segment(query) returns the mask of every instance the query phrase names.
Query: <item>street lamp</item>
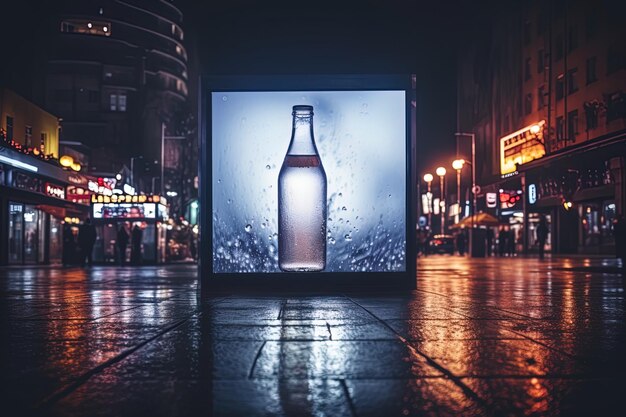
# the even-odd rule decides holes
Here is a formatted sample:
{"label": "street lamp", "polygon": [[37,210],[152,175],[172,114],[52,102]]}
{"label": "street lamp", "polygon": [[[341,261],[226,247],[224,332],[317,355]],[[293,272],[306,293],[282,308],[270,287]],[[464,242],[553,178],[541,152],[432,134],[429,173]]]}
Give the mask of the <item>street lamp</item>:
{"label": "street lamp", "polygon": [[471,221],[470,232],[470,240],[469,245],[470,257],[473,256],[473,237],[474,221],[474,217],[476,213],[476,197],[477,192],[476,181],[476,163],[475,159],[476,155],[475,134],[471,133],[457,132],[454,136],[469,136],[471,139],[471,155],[472,159],[471,163],[472,171],[472,207],[470,221]]}
{"label": "street lamp", "polygon": [[446,174],[446,169],[443,167],[439,167],[436,169],[436,173],[440,178],[440,197],[441,205],[440,209],[441,221],[441,234],[445,234],[445,207],[444,178]]}
{"label": "street lamp", "polygon": [[433,211],[432,203],[432,199],[431,184],[433,180],[433,175],[429,173],[426,173],[423,178],[424,180],[427,184],[427,192],[428,214],[428,226],[432,228],[432,209]]}
{"label": "street lamp", "polygon": [[452,167],[456,170],[457,174],[457,202],[458,206],[456,215],[455,216],[455,223],[458,223],[460,217],[459,213],[461,210],[461,198],[460,194],[461,186],[461,172],[463,167],[465,163],[464,159],[457,159],[452,162]]}

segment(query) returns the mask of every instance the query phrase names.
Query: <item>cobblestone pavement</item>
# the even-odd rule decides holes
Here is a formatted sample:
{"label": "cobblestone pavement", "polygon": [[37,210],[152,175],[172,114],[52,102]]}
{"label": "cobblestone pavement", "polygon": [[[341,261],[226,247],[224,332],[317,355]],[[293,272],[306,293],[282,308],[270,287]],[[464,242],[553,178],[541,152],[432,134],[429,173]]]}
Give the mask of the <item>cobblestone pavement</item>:
{"label": "cobblestone pavement", "polygon": [[599,416],[622,415],[626,343],[624,286],[621,276],[614,273],[614,260],[571,258],[545,260],[514,258],[472,260],[453,256],[435,256],[419,260],[418,289],[404,294],[388,292],[303,295],[218,294],[200,302],[196,295],[195,267],[187,265],[133,268],[100,267],[84,270],[76,268],[0,268],[2,416],[213,416],[454,416],[513,415],[554,416]]}

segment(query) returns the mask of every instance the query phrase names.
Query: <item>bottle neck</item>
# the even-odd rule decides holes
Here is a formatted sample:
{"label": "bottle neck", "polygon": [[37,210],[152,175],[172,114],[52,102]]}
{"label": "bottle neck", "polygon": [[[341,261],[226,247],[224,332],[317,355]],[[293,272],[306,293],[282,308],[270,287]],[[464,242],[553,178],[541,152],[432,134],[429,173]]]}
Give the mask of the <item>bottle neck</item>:
{"label": "bottle neck", "polygon": [[313,114],[308,114],[304,115],[294,114],[293,118],[292,135],[287,155],[317,155],[318,153],[315,144],[313,130]]}

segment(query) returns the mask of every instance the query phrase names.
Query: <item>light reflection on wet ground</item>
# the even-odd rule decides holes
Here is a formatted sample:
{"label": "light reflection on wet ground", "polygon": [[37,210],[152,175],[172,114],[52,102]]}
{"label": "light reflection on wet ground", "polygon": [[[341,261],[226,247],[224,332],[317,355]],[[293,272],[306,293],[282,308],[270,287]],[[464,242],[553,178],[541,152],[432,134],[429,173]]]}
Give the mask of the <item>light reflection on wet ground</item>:
{"label": "light reflection on wet ground", "polygon": [[442,256],[420,259],[418,289],[407,294],[354,292],[329,295],[243,295],[221,294],[201,302],[196,299],[194,266],[145,267],[140,269],[96,267],[90,270],[43,268],[0,269],[3,404],[15,415],[91,416],[182,415],[312,415],[316,416],[497,415],[564,416],[573,415],[622,415],[612,408],[620,404],[626,335],[623,282],[619,275],[612,273],[613,260],[575,258],[547,260],[513,258],[482,260]]}

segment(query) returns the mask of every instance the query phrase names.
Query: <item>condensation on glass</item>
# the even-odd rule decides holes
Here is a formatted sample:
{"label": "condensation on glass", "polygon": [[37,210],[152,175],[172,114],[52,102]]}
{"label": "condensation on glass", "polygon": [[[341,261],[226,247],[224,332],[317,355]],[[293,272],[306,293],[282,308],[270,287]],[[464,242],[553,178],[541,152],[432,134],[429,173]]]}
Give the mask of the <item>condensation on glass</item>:
{"label": "condensation on glass", "polygon": [[295,105],[293,109],[292,134],[288,150],[278,177],[278,258],[279,268],[283,271],[323,271],[326,266],[327,178],[315,142],[313,131],[313,107],[308,105]]}

